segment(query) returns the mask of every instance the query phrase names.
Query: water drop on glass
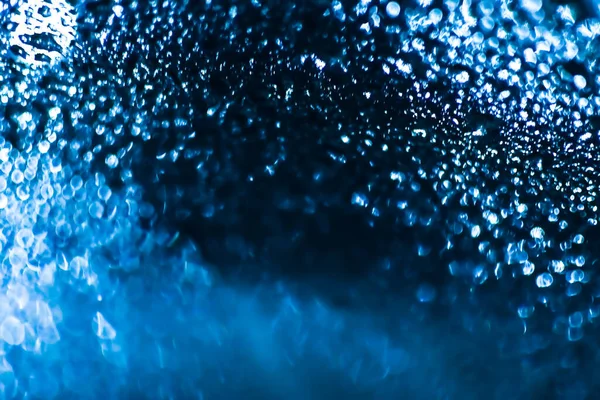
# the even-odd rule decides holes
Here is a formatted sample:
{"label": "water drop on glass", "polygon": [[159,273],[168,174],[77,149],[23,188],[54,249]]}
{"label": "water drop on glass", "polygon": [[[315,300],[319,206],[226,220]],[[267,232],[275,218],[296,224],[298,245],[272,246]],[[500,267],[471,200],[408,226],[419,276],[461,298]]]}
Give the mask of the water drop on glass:
{"label": "water drop on glass", "polygon": [[118,165],[119,161],[116,155],[112,154],[111,154],[107,156],[105,160],[106,165],[110,168],[116,168]]}
{"label": "water drop on glass", "polygon": [[443,17],[443,12],[439,9],[438,8],[431,10],[428,16],[429,16],[429,18],[434,25],[436,25],[441,21]]}
{"label": "water drop on glass", "polygon": [[568,335],[567,333],[568,340],[573,342],[578,341],[583,338],[583,330],[584,329],[580,328],[569,327],[568,330]]}
{"label": "water drop on glass", "polygon": [[535,267],[534,263],[527,261],[525,261],[523,266],[522,269],[524,275],[530,275],[534,272],[535,268]]}
{"label": "water drop on glass", "polygon": [[390,1],[386,6],[386,11],[387,15],[391,18],[396,18],[400,15],[401,9],[400,5],[396,2],[394,1]]}
{"label": "water drop on glass", "polygon": [[11,315],[11,316],[6,317],[0,326],[0,335],[3,340],[10,345],[18,345],[22,343],[25,337],[25,330],[23,325],[20,320],[15,317]]}
{"label": "water drop on glass", "polygon": [[353,205],[357,205],[362,207],[366,207],[368,204],[368,200],[367,196],[361,193],[355,192],[352,196],[352,203]]}
{"label": "water drop on glass", "polygon": [[536,280],[536,283],[539,288],[546,288],[551,286],[553,282],[553,277],[550,273],[546,272],[539,275]]}
{"label": "water drop on glass", "polygon": [[34,242],[34,237],[33,232],[29,229],[24,228],[20,230],[19,230],[16,235],[16,241],[19,246],[24,248],[28,248],[32,246]]}
{"label": "water drop on glass", "polygon": [[434,300],[436,296],[436,291],[435,289],[432,285],[425,283],[423,284],[422,284],[418,287],[416,295],[418,300],[423,303],[427,303],[432,301]]}
{"label": "water drop on glass", "polygon": [[561,273],[564,271],[565,267],[563,261],[559,260],[552,260],[551,263],[550,268],[553,272],[557,273]]}
{"label": "water drop on glass", "polygon": [[582,270],[574,270],[567,273],[566,278],[569,283],[574,283],[583,281],[585,274]]}
{"label": "water drop on glass", "polygon": [[575,312],[569,316],[569,325],[574,328],[578,328],[582,326],[584,321],[583,314],[580,312]]}
{"label": "water drop on glass", "polygon": [[542,228],[538,227],[535,227],[531,229],[530,233],[531,237],[537,240],[539,240],[543,239],[544,235],[544,231]]}
{"label": "water drop on glass", "polygon": [[532,13],[537,13],[541,9],[543,5],[543,1],[541,0],[521,0],[521,6],[528,11]]}
{"label": "water drop on glass", "polygon": [[530,317],[533,313],[535,311],[535,307],[533,306],[523,306],[525,305],[518,307],[518,315],[522,318],[524,319]]}
{"label": "water drop on glass", "polygon": [[469,73],[465,71],[462,71],[455,76],[455,80],[460,83],[466,83],[469,81],[470,77]]}
{"label": "water drop on glass", "polygon": [[24,179],[24,175],[23,174],[20,170],[16,169],[12,171],[11,177],[11,181],[16,184],[18,184],[22,183]]}
{"label": "water drop on glass", "polygon": [[28,256],[27,252],[23,249],[19,247],[13,247],[9,252],[8,258],[11,265],[13,269],[17,271],[22,269],[26,265],[28,260]]}
{"label": "water drop on glass", "polygon": [[100,202],[96,201],[89,206],[89,214],[94,218],[101,219],[104,212],[104,207]]}
{"label": "water drop on glass", "polygon": [[575,75],[573,79],[573,81],[576,87],[581,90],[582,89],[583,89],[586,87],[587,83],[586,79],[581,75]]}

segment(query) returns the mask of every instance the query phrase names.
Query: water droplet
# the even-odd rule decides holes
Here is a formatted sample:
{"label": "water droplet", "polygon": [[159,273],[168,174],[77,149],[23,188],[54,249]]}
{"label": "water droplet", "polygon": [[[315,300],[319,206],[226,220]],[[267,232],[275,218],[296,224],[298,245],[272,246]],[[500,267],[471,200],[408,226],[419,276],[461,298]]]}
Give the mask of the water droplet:
{"label": "water droplet", "polygon": [[536,13],[541,10],[541,9],[543,5],[543,1],[541,0],[521,0],[520,2],[522,7],[528,11],[532,13]]}
{"label": "water droplet", "polygon": [[587,83],[586,79],[581,75],[575,75],[573,79],[573,81],[578,90],[579,89],[583,89],[586,87]]}
{"label": "water droplet", "polygon": [[531,229],[530,233],[531,237],[537,240],[542,240],[545,234],[543,229],[539,227],[535,227]]}
{"label": "water droplet", "polygon": [[24,178],[24,177],[23,173],[19,170],[15,169],[11,174],[11,181],[16,184],[19,184],[23,182]]}
{"label": "water droplet", "polygon": [[488,222],[493,225],[497,224],[498,222],[498,218],[497,214],[493,213],[489,213],[489,214],[487,217]]}
{"label": "water droplet", "polygon": [[79,256],[75,256],[69,264],[69,268],[73,277],[79,279],[83,278],[88,274],[86,274],[88,267],[88,262],[86,258]]}
{"label": "water droplet", "polygon": [[533,306],[527,306],[523,305],[518,308],[518,314],[521,318],[525,319],[530,317],[534,312],[535,311],[535,307]]}
{"label": "water droplet", "polygon": [[357,205],[362,207],[366,207],[368,204],[368,200],[367,196],[361,193],[355,192],[352,196],[352,203],[353,205]]}
{"label": "water droplet", "polygon": [[9,250],[9,256],[8,254],[9,261],[13,269],[13,273],[19,271],[26,266],[28,260],[28,256],[27,252],[23,249],[19,247],[14,247]]}
{"label": "water droplet", "polygon": [[560,260],[552,260],[550,265],[550,269],[554,272],[557,273],[561,273],[563,272],[565,268],[565,264]]}
{"label": "water droplet", "polygon": [[569,327],[568,330],[567,336],[569,341],[573,341],[573,342],[581,340],[583,337],[583,330],[584,329],[580,328]]}
{"label": "water droplet", "polygon": [[89,205],[89,213],[93,218],[97,218],[98,219],[102,218],[104,211],[104,206],[98,201],[96,201]]}
{"label": "water droplet", "polygon": [[24,341],[25,335],[25,330],[23,325],[20,320],[15,317],[11,315],[11,316],[6,317],[0,326],[0,335],[3,340],[8,344],[13,346],[20,345]]}
{"label": "water droplet", "polygon": [[584,321],[583,314],[580,312],[575,312],[569,316],[569,325],[574,328],[578,328],[582,326]]}
{"label": "water droplet", "polygon": [[534,263],[527,261],[525,261],[523,265],[522,270],[524,275],[530,275],[535,271],[535,267]]}
{"label": "water droplet", "polygon": [[100,312],[97,312],[93,320],[93,328],[95,333],[98,338],[103,339],[111,340],[115,339],[116,335],[116,331]]}
{"label": "water droplet", "polygon": [[397,18],[400,14],[401,10],[401,6],[396,2],[394,1],[390,1],[386,6],[386,11],[387,15],[391,18]]}
{"label": "water droplet", "polygon": [[119,161],[117,156],[113,154],[109,154],[106,158],[105,162],[108,167],[111,168],[116,168],[118,165]]}
{"label": "water droplet", "polygon": [[24,228],[24,229],[19,230],[16,236],[16,241],[19,246],[25,248],[29,248],[33,245],[34,241],[34,237],[33,232],[29,229]]}
{"label": "water droplet", "polygon": [[584,271],[580,270],[574,270],[572,271],[571,271],[566,274],[566,278],[569,283],[573,283],[580,282],[584,280],[585,275]]}
{"label": "water droplet", "polygon": [[479,285],[483,284],[487,279],[488,277],[488,273],[484,266],[478,266],[474,269],[473,273],[474,283],[475,283]]}
{"label": "water droplet", "polygon": [[431,302],[435,299],[436,295],[436,291],[434,287],[430,284],[424,283],[419,286],[416,293],[417,297],[417,298],[420,302],[425,303]]}
{"label": "water droplet", "polygon": [[463,71],[457,74],[456,73],[455,80],[458,82],[463,84],[468,82],[470,78],[469,72]]}
{"label": "water droplet", "polygon": [[550,273],[546,272],[539,275],[536,280],[536,283],[539,288],[546,288],[551,286],[553,282],[553,277]]}

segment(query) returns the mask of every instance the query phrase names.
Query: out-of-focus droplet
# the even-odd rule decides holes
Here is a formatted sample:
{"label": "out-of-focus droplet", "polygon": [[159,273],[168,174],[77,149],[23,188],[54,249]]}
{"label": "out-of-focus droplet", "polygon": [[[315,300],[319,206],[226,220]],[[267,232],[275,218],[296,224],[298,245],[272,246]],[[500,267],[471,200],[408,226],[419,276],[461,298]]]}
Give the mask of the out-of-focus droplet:
{"label": "out-of-focus droplet", "polygon": [[553,278],[551,274],[547,272],[540,274],[536,279],[536,283],[538,287],[542,288],[546,288],[551,286],[553,282]]}
{"label": "out-of-focus droplet", "polygon": [[15,346],[20,344],[23,342],[25,335],[24,327],[21,321],[14,316],[10,315],[4,319],[4,320],[0,325],[0,336],[7,344]]}
{"label": "out-of-focus droplet", "polygon": [[416,294],[419,301],[423,303],[427,303],[431,302],[435,299],[437,294],[435,289],[432,285],[425,283],[419,286]]}
{"label": "out-of-focus droplet", "polygon": [[520,3],[523,8],[532,13],[536,13],[536,12],[540,11],[543,5],[543,0],[520,0]]}
{"label": "out-of-focus droplet", "polygon": [[391,18],[396,18],[400,15],[401,9],[400,5],[396,2],[395,1],[391,1],[387,3],[386,7],[386,11],[387,15]]}

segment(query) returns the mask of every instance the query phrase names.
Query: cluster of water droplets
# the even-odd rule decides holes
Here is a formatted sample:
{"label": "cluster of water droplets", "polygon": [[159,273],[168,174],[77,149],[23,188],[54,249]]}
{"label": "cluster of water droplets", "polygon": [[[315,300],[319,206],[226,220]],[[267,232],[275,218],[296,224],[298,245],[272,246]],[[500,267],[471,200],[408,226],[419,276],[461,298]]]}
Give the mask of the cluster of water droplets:
{"label": "cluster of water droplets", "polygon": [[[596,59],[600,22],[567,5],[555,6],[541,1],[349,2],[236,2],[226,7],[220,2],[81,2],[18,0],[0,4],[2,56],[0,65],[0,250],[2,286],[0,293],[0,383],[3,397],[108,397],[125,396],[223,398],[245,396],[319,398],[328,382],[333,392],[386,398],[397,389],[418,397],[484,395],[493,383],[495,396],[524,394],[532,384],[520,371],[561,371],[554,388],[582,398],[594,382],[579,372],[578,350],[594,348],[600,293],[595,275],[598,210],[596,206],[599,98]],[[483,379],[472,371],[483,363],[512,367],[523,386]],[[464,354],[475,354],[471,366],[454,367]],[[435,330],[455,329],[443,346]],[[178,223],[200,232],[191,240]],[[360,268],[358,280],[342,274]],[[309,279],[289,272],[298,267]],[[306,382],[324,383],[313,391]]]}
{"label": "cluster of water droplets", "polygon": [[45,64],[51,64],[61,60],[70,52],[70,48],[74,41],[76,33],[76,11],[71,3],[65,0],[47,1],[29,1],[14,0],[3,3],[4,10],[1,21],[6,30],[4,31],[7,48],[2,48],[2,54],[33,66],[39,66]]}

